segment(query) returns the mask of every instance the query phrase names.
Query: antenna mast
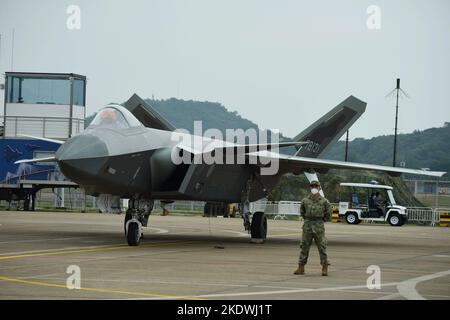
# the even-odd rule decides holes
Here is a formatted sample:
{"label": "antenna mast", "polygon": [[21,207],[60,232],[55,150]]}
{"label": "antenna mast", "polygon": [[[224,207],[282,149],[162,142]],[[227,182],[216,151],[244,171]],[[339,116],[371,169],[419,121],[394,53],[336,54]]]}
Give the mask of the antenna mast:
{"label": "antenna mast", "polygon": [[395,92],[396,96],[396,104],[395,125],[394,141],[393,158],[393,167],[396,167],[396,161],[397,145],[397,141],[398,121],[398,111],[399,107],[398,102],[399,102],[399,98],[402,94],[407,97],[409,96],[401,89],[400,84],[400,80],[398,77],[396,80],[396,88],[395,88],[386,96],[392,96]]}
{"label": "antenna mast", "polygon": [[348,150],[349,130],[347,130],[346,135],[345,151],[345,162],[349,161],[348,160]]}

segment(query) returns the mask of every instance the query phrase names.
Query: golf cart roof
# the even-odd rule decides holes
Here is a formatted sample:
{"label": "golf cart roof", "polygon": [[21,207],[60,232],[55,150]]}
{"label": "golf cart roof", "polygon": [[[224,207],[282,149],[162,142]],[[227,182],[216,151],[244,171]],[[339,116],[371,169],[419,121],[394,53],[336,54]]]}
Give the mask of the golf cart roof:
{"label": "golf cart roof", "polygon": [[365,188],[382,189],[386,189],[390,190],[394,189],[390,186],[376,184],[362,183],[340,183],[340,186],[345,187],[356,187]]}

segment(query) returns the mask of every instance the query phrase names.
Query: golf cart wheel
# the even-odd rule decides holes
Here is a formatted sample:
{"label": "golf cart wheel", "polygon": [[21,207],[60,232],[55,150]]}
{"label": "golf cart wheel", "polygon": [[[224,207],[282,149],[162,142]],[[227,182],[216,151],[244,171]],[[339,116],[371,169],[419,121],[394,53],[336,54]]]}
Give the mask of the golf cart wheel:
{"label": "golf cart wheel", "polygon": [[139,245],[141,237],[140,230],[139,226],[137,222],[130,222],[128,226],[128,231],[126,237],[127,235],[127,241],[129,246],[135,246]]}
{"label": "golf cart wheel", "polygon": [[267,219],[264,213],[265,212],[255,212],[253,215],[251,223],[251,235],[252,239],[266,239],[267,233]]}
{"label": "golf cart wheel", "polygon": [[345,215],[345,219],[348,224],[358,224],[360,221],[356,213],[352,212],[350,212]]}
{"label": "golf cart wheel", "polygon": [[403,219],[400,215],[396,213],[392,213],[389,217],[388,221],[391,226],[399,226],[403,225]]}

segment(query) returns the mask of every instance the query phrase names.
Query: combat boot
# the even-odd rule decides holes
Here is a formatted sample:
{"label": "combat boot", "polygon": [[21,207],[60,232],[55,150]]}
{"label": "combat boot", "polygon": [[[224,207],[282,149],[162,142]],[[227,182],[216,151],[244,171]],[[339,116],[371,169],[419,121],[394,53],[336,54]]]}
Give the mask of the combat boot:
{"label": "combat boot", "polygon": [[304,264],[299,264],[297,270],[294,271],[294,274],[299,275],[303,275],[304,273]]}
{"label": "combat boot", "polygon": [[326,263],[322,265],[322,276],[328,276],[328,265],[330,264]]}

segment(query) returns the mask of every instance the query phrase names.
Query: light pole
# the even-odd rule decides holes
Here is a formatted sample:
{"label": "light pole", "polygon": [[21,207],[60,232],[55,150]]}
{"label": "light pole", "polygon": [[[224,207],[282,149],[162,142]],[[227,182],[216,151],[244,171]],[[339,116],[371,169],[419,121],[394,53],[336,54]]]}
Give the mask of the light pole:
{"label": "light pole", "polygon": [[348,144],[349,134],[349,130],[347,130],[346,135],[345,153],[345,162],[349,161],[348,160]]}

